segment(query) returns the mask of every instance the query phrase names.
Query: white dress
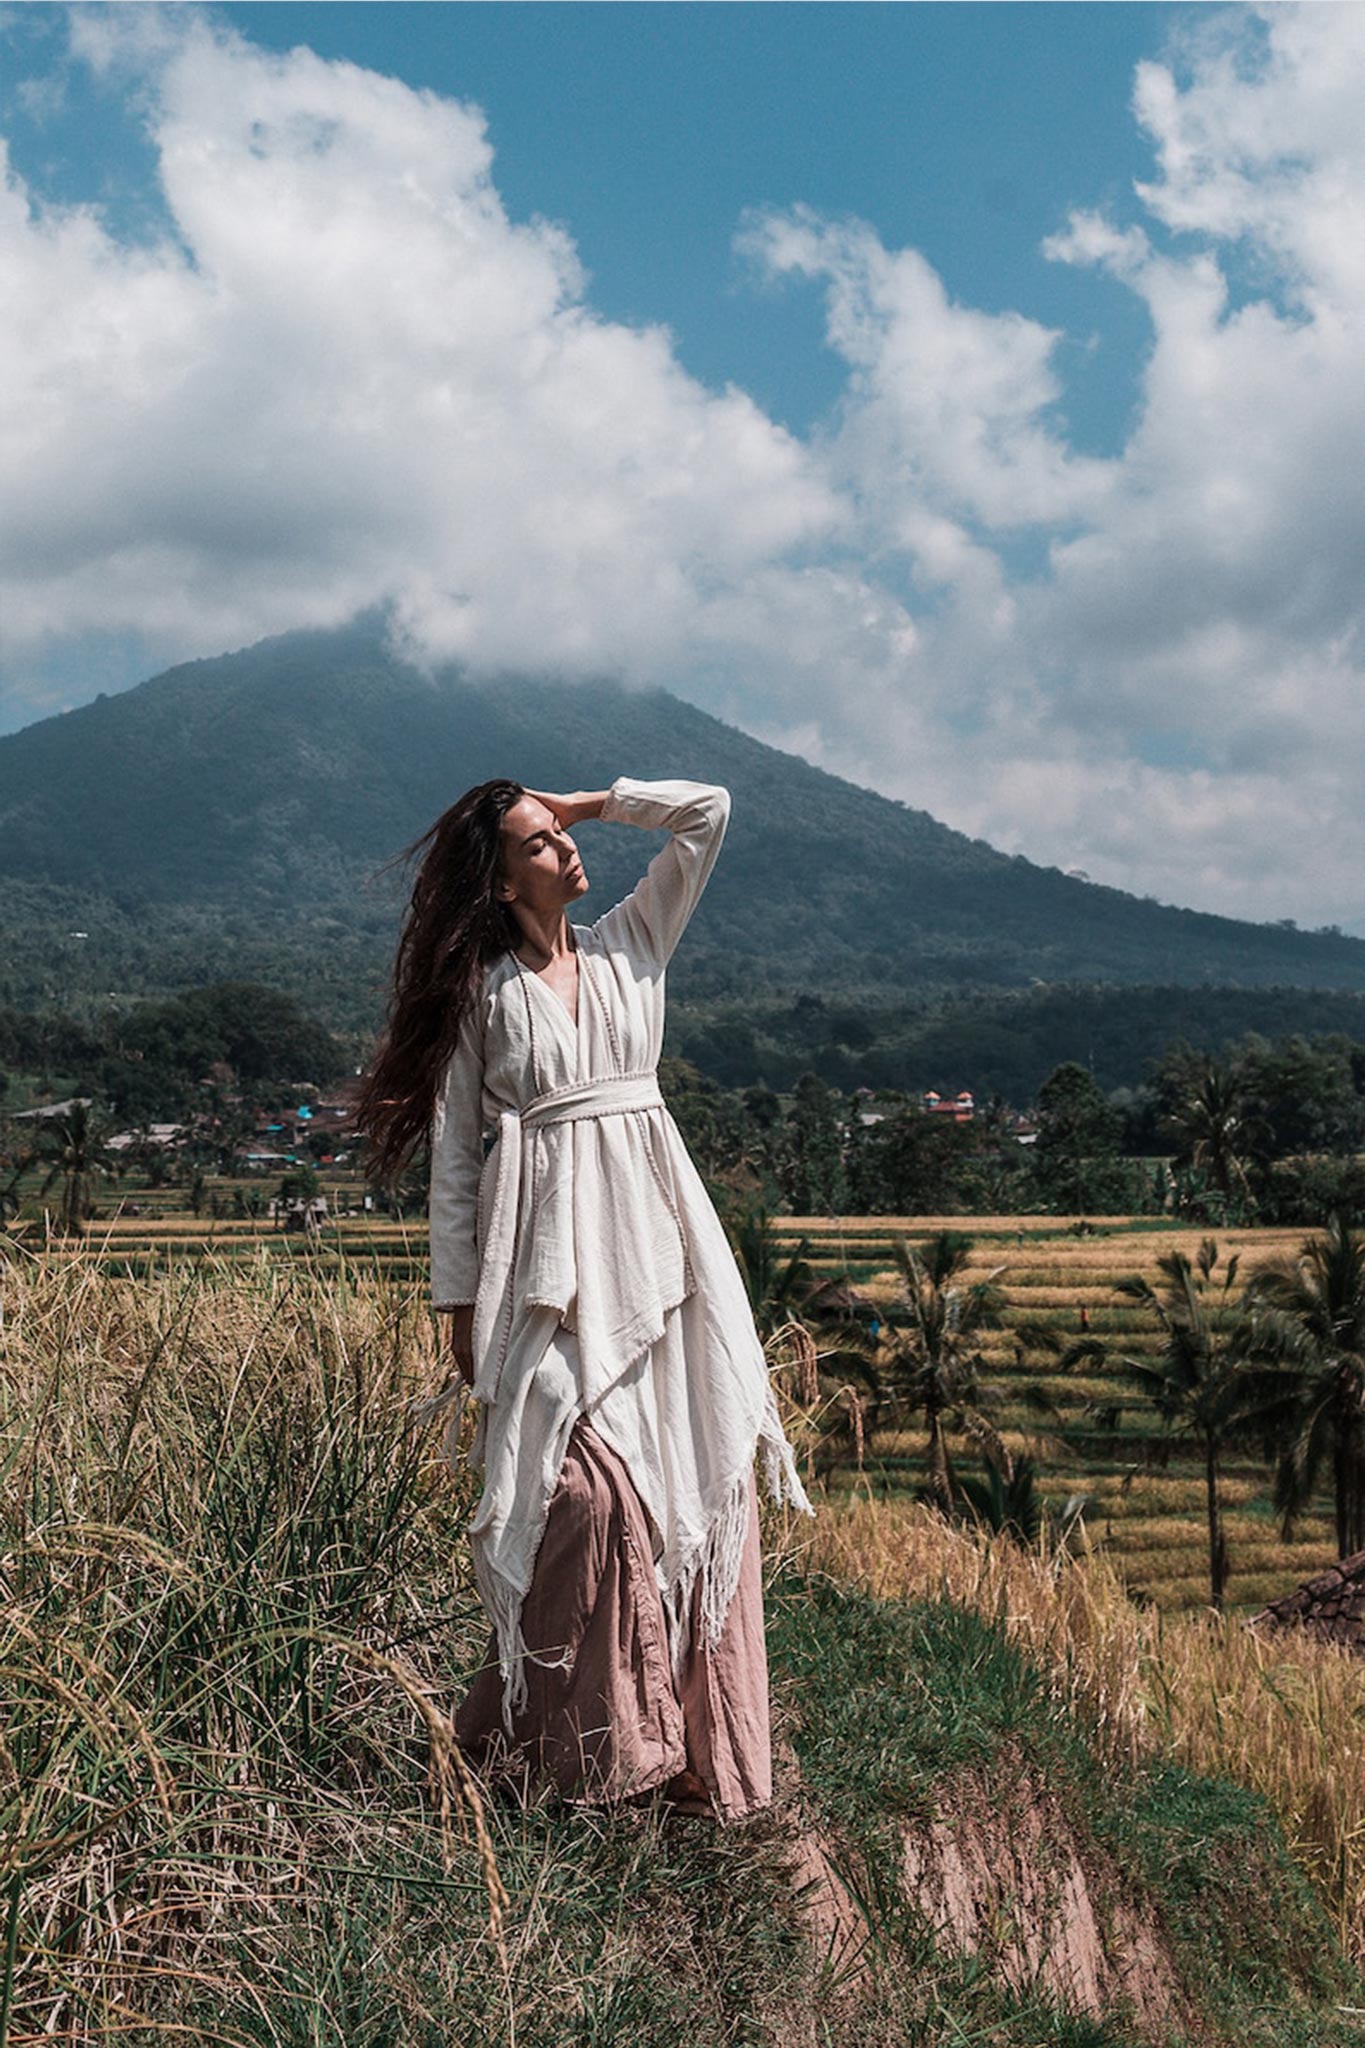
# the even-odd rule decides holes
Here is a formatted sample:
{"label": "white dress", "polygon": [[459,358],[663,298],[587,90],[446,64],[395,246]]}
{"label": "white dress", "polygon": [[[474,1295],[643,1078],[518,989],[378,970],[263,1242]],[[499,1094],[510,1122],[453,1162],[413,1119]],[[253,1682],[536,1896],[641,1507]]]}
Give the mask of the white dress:
{"label": "white dress", "polygon": [[[753,1455],[762,1445],[767,1492],[812,1514],[781,1424],[745,1290],[721,1223],[656,1084],[664,1024],[664,972],[719,853],[729,813],[729,792],[713,785],[616,779],[600,816],[671,834],[632,893],[590,926],[571,925],[579,966],[577,1023],[558,994],[509,953],[490,966],[450,1062],[433,1117],[430,1209],[432,1302],[438,1307],[474,1303],[474,1395],[479,1411],[470,1457],[483,1465],[484,1486],[469,1532],[476,1581],[498,1638],[505,1724],[526,1698],[520,1613],[569,1438],[580,1413],[625,1463],[648,1515],[676,1673],[686,1650],[693,1582],[701,1577],[700,1615],[710,1642],[718,1641],[743,1556]],[[464,1382],[418,1411],[452,1410],[445,1444],[456,1457]],[[486,1160],[482,1133],[491,1124],[499,1134]]]}

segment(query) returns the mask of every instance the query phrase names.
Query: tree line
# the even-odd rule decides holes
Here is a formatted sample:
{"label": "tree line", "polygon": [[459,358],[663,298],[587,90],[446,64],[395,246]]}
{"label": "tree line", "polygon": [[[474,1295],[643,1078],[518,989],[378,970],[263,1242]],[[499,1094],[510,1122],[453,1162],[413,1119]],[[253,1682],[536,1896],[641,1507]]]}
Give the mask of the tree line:
{"label": "tree line", "polygon": [[24,1074],[41,1087],[59,1081],[75,1094],[94,1098],[120,1122],[169,1121],[203,1107],[206,1081],[249,1088],[264,1106],[272,1096],[282,1102],[304,1081],[323,1087],[346,1071],[352,1047],[319,1024],[295,999],[271,987],[247,981],[224,981],[184,990],[173,997],[126,1006],[110,1004],[101,1018],[88,1023],[62,1011],[33,1012],[0,1005],[0,1108],[17,1093],[10,1076]]}
{"label": "tree line", "polygon": [[689,1062],[663,1062],[667,1099],[700,1166],[720,1186],[751,1191],[796,1214],[1107,1213],[1173,1215],[1210,1226],[1315,1223],[1332,1210],[1365,1214],[1365,1047],[1344,1038],[1269,1040],[1250,1035],[1223,1055],[1171,1045],[1142,1086],[1106,1092],[1085,1065],[1064,1061],[1044,1080],[1026,1123],[998,1097],[977,1104],[969,1122],[926,1112],[921,1097],[902,1091],[843,1091],[808,1071],[785,1097],[764,1086],[725,1090]]}
{"label": "tree line", "polygon": [[[1061,1060],[1027,1099],[987,1092],[968,1060],[959,1063],[950,1083],[977,1093],[970,1122],[926,1114],[916,1085],[841,1084],[808,1063],[781,1090],[765,1078],[737,1086],[698,1060],[668,1054],[660,1066],[665,1092],[699,1164],[717,1185],[759,1193],[771,1207],[821,1214],[1121,1213],[1177,1215],[1207,1225],[1316,1222],[1334,1208],[1352,1216],[1365,1210],[1365,1042],[1345,1034],[1246,1034],[1218,1051],[1181,1040],[1166,1044],[1138,1081],[1108,1087],[1089,1061]],[[110,1011],[94,1022],[0,1006],[0,1113],[21,1106],[24,1082],[90,1098],[111,1128],[215,1115],[225,1131],[248,1110],[285,1105],[306,1082],[322,1088],[365,1057],[368,1042],[331,1034],[293,998],[257,983],[223,982]],[[803,995],[791,1006],[784,1030],[811,1059],[835,1037],[850,1052],[877,1027],[856,1005]],[[902,1082],[944,1080],[941,1071],[901,1069]]]}

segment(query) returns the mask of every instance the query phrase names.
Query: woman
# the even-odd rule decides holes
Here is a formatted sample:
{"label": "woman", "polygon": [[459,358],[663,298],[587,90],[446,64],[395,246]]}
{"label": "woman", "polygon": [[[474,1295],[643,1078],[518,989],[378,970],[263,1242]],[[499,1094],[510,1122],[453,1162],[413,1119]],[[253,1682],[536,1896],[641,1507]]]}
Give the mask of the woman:
{"label": "woman", "polygon": [[[787,1443],[743,1286],[721,1224],[658,1089],[666,968],[718,856],[730,809],[725,789],[685,781],[643,782],[621,775],[607,792],[561,796],[498,780],[472,789],[431,828],[400,945],[389,1027],[362,1104],[375,1172],[391,1171],[430,1128],[432,1304],[448,1314],[457,1382],[419,1412],[451,1408],[445,1444],[453,1462],[467,1390],[479,1407],[470,1456],[483,1467],[484,1486],[469,1532],[476,1582],[493,1626],[490,1659],[455,1718],[460,1742],[492,1768],[514,1755],[585,1800],[613,1800],[659,1788],[681,1806],[731,1820],[768,1802],[771,1780],[754,1453],[762,1445],[768,1492],[812,1514]],[[632,893],[592,925],[572,924],[567,910],[590,886],[568,828],[595,817],[670,833]],[[485,1162],[484,1127],[498,1134]]]}

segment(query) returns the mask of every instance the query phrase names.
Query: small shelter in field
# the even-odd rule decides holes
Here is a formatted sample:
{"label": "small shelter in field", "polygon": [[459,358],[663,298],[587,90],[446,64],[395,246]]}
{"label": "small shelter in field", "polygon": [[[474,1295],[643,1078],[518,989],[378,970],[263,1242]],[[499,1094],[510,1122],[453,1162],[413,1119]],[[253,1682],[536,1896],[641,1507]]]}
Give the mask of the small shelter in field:
{"label": "small shelter in field", "polygon": [[1289,1594],[1272,1603],[1251,1617],[1251,1626],[1271,1630],[1299,1626],[1320,1639],[1334,1641],[1358,1654],[1365,1654],[1365,1549],[1337,1562]]}
{"label": "small shelter in field", "polygon": [[870,1312],[874,1308],[871,1299],[855,1290],[845,1278],[834,1276],[818,1283],[804,1298],[803,1311],[823,1316],[852,1319]]}
{"label": "small shelter in field", "polygon": [[268,1212],[276,1228],[288,1231],[318,1232],[328,1219],[329,1211],[326,1195],[319,1194],[309,1198],[296,1195],[273,1198],[268,1206]]}

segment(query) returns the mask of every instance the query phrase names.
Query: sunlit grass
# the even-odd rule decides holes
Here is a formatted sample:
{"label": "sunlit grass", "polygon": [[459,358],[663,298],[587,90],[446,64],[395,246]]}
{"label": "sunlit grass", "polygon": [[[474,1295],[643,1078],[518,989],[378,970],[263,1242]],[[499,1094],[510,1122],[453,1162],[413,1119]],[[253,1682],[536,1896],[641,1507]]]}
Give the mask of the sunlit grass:
{"label": "sunlit grass", "polygon": [[0,1895],[8,1900],[0,2037],[68,2032],[84,2040],[136,2013],[150,2026],[171,1987],[223,1988],[284,1899],[308,1892],[322,1869],[392,1865],[478,1897],[494,1950],[501,1948],[506,1900],[479,1791],[452,1739],[442,1611],[418,1603],[418,1572],[439,1545],[447,1571],[454,1522],[427,1482],[427,1450],[404,1422],[404,1401],[432,1367],[429,1320],[406,1298],[368,1283],[327,1287],[263,1263],[253,1273],[184,1267],[151,1283],[114,1280],[87,1265],[19,1266],[0,1274],[4,1347],[0,1397]]}
{"label": "sunlit grass", "polygon": [[1365,1958],[1365,1662],[1344,1649],[1299,1635],[1261,1636],[1240,1619],[1204,1612],[1174,1615],[1132,1603],[1116,1565],[1104,1557],[1048,1559],[1004,1539],[982,1537],[947,1526],[933,1510],[910,1502],[854,1500],[825,1512],[813,1537],[813,1557],[838,1578],[885,1597],[944,1597],[1002,1621],[1008,1632],[1047,1671],[1056,1701],[1090,1715],[1098,1741],[1117,1762],[1163,1754],[1198,1772],[1224,1776],[1264,1794],[1280,1817],[1290,1844],[1327,1902],[1344,1944],[1357,1960]]}
{"label": "sunlit grass", "polygon": [[[567,1813],[543,1801],[485,1806],[451,1738],[451,1712],[487,1639],[461,1535],[476,1480],[454,1481],[406,1421],[406,1403],[444,1373],[423,1290],[378,1269],[325,1273],[262,1251],[254,1260],[184,1260],[141,1280],[13,1249],[0,1281],[0,2038],[18,2042],[174,2038],[282,2044],[512,2040],[666,2044],[710,2026],[716,1980],[746,2014],[799,1991],[805,1968],[770,1839],[673,1838],[652,1818]],[[1004,1624],[1116,1760],[1166,1754],[1265,1790],[1347,1937],[1360,1947],[1364,1824],[1356,1737],[1364,1707],[1359,1669],[1321,1648],[1254,1644],[1230,1624],[1174,1622],[1133,1606],[1104,1558],[1055,1569],[1002,1543],[979,1542],[905,1502],[830,1502],[814,1525],[771,1517],[765,1551],[770,1575],[790,1555],[884,1595],[942,1594]],[[1153,1498],[1194,1526],[1187,1483],[1153,1475]],[[696,1943],[708,1944],[713,1980],[695,1974]]]}

